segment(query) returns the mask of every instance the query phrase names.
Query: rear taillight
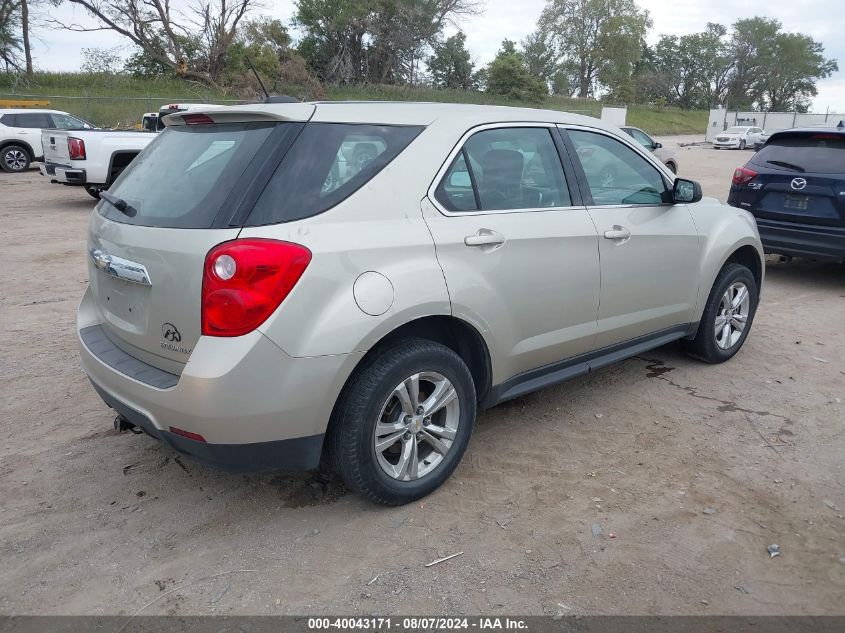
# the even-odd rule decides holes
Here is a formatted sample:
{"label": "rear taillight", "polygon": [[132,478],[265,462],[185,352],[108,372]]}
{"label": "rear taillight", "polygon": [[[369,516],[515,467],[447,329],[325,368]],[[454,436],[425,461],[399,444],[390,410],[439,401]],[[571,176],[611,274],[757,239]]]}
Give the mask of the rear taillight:
{"label": "rear taillight", "polygon": [[67,140],[69,156],[70,160],[86,160],[86,154],[84,141],[81,139],[73,137],[68,137]]}
{"label": "rear taillight", "polygon": [[210,250],[206,257],[203,276],[201,318],[203,335],[226,337],[240,336],[252,331],[264,322],[278,307],[299,280],[311,260],[311,252],[301,245],[268,239],[246,238],[222,243]]}
{"label": "rear taillight", "polygon": [[746,167],[738,167],[733,174],[732,183],[735,185],[745,185],[755,178],[758,174],[754,171]]}

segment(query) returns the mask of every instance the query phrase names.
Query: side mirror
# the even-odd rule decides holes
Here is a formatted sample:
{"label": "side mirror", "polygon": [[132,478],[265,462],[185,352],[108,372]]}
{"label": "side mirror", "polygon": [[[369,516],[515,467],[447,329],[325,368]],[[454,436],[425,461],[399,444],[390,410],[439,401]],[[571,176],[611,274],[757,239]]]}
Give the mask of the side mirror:
{"label": "side mirror", "polygon": [[661,142],[654,142],[653,145],[653,149],[659,149],[663,147]]}
{"label": "side mirror", "polygon": [[676,203],[694,203],[700,201],[703,195],[701,186],[698,182],[681,178],[677,178],[674,183],[673,190],[673,201]]}

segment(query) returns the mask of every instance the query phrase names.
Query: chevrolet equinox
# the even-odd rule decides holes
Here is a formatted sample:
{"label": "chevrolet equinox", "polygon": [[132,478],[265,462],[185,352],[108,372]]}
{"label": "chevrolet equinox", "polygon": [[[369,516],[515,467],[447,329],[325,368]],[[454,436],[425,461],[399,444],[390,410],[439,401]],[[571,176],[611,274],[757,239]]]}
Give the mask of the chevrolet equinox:
{"label": "chevrolet equinox", "polygon": [[541,110],[468,105],[334,102],[218,107],[167,116],[167,127],[103,195],[90,220],[88,239],[90,283],[78,311],[81,361],[96,391],[117,414],[116,425],[140,429],[187,455],[229,469],[316,468],[324,449],[348,487],[381,504],[402,504],[432,492],[452,474],[467,447],[478,411],[675,340],[704,362],[723,363],[738,352],[750,331],[764,276],[763,253],[754,219],[748,212],[703,198],[699,184],[675,176],[629,136],[592,118]]}

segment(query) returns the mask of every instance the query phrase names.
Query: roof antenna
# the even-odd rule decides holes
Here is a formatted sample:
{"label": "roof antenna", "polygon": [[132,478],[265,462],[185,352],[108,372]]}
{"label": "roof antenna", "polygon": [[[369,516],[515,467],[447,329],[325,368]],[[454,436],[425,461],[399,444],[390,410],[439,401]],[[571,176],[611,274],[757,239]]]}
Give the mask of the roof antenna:
{"label": "roof antenna", "polygon": [[248,65],[254,74],[265,96],[265,102],[269,100],[270,96],[256,69],[248,56],[245,56],[245,59]]}
{"label": "roof antenna", "polygon": [[265,96],[264,101],[265,104],[278,103],[298,103],[299,99],[284,95],[271,95],[267,90],[256,69],[248,56],[245,56],[245,60],[254,74]]}
{"label": "roof antenna", "polygon": [[836,126],[839,128],[845,128],[845,120],[840,120],[839,124]]}

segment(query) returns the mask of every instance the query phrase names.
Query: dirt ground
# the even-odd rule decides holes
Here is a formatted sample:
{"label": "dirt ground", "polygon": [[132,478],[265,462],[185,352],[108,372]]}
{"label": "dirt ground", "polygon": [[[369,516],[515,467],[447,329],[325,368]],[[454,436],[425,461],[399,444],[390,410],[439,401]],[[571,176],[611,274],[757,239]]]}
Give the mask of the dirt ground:
{"label": "dirt ground", "polygon": [[[197,464],[143,435],[119,434],[112,428],[113,413],[96,397],[78,363],[74,331],[75,309],[87,282],[83,235],[93,201],[81,190],[50,185],[33,170],[25,175],[0,175],[0,561],[0,614],[187,614],[493,614],[845,614],[845,338],[845,265],[770,261],[762,302],[745,349],[727,365],[707,366],[685,358],[674,344],[482,413],[464,461],[446,486],[422,502],[391,509],[369,505],[319,474],[225,474]],[[705,194],[725,199],[732,171],[752,154],[679,147],[680,173],[703,181]],[[424,564],[459,551],[463,555],[427,569]],[[775,542],[783,554],[773,559],[766,551]]]}

